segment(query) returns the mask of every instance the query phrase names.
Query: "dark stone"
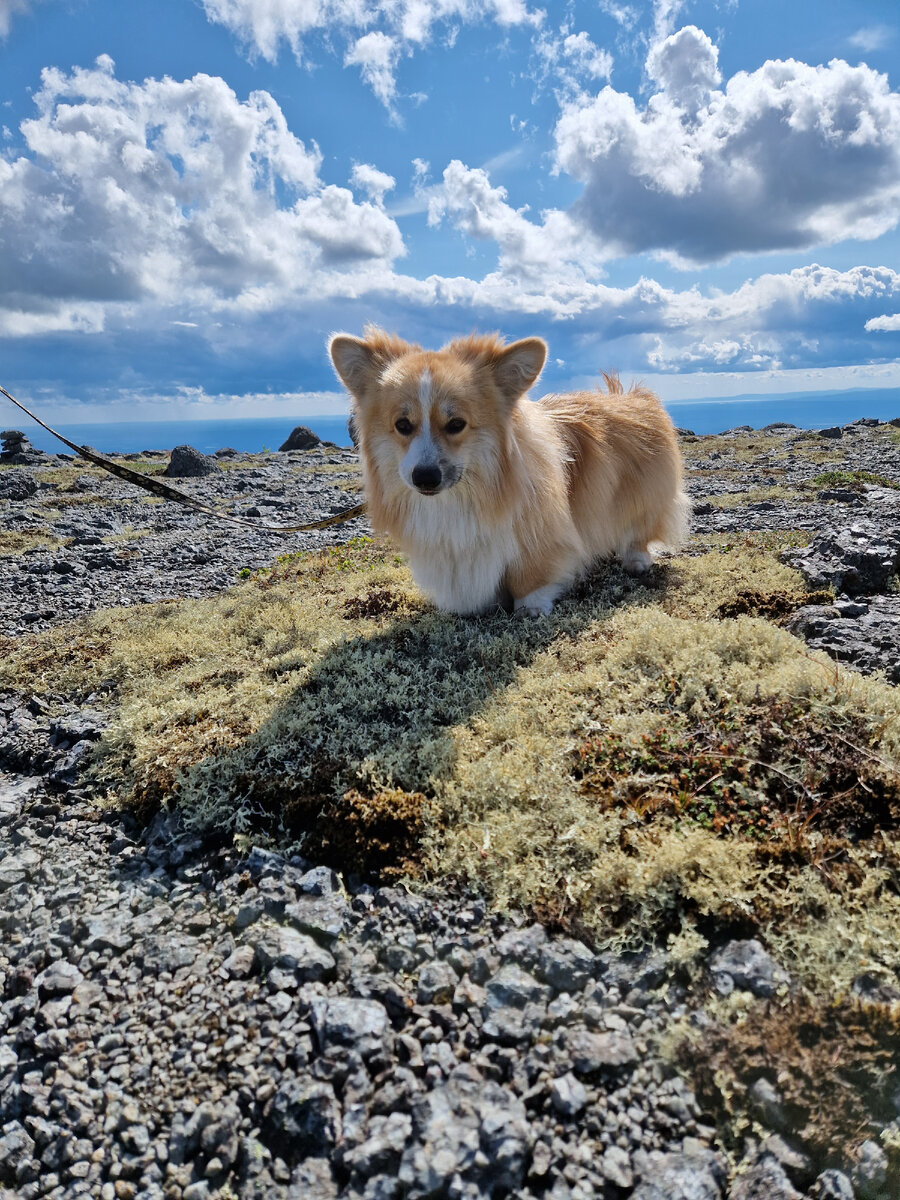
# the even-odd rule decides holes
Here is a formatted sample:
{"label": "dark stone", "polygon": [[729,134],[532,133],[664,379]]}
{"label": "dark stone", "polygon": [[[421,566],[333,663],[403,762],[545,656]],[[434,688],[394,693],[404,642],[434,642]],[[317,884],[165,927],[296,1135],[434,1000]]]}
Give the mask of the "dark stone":
{"label": "dark stone", "polygon": [[824,428],[819,430],[819,436],[831,439],[838,439],[843,437],[843,428],[838,426]]}
{"label": "dark stone", "polygon": [[814,538],[808,547],[783,553],[782,558],[800,572],[812,587],[819,589],[833,587],[836,592],[851,595],[867,595],[886,591],[889,583],[900,567],[900,534],[859,521],[845,529],[823,533]]}
{"label": "dark stone", "polygon": [[661,1155],[652,1164],[631,1196],[631,1200],[721,1200],[725,1174],[720,1158],[710,1150],[696,1153],[674,1152]]}
{"label": "dark stone", "polygon": [[794,1188],[781,1165],[772,1157],[765,1155],[745,1173],[737,1177],[729,1189],[728,1200],[802,1200],[801,1193]]}
{"label": "dark stone", "polygon": [[304,450],[314,448],[319,445],[321,439],[311,430],[307,427],[301,425],[295,427],[284,443],[279,447],[279,451]]}
{"label": "dark stone", "polygon": [[788,973],[773,960],[757,939],[731,941],[715,953],[710,960],[710,969],[714,976],[728,975],[736,987],[750,991],[759,996],[771,996],[780,985],[789,981]]}
{"label": "dark stone", "polygon": [[166,477],[175,478],[202,477],[210,474],[218,468],[215,459],[203,454],[195,448],[188,445],[179,445],[172,450],[170,461],[163,473]]}
{"label": "dark stone", "polygon": [[276,1147],[286,1158],[295,1161],[311,1156],[325,1157],[334,1149],[341,1132],[340,1109],[331,1084],[304,1078],[289,1078],[282,1083],[266,1106],[263,1127]]}

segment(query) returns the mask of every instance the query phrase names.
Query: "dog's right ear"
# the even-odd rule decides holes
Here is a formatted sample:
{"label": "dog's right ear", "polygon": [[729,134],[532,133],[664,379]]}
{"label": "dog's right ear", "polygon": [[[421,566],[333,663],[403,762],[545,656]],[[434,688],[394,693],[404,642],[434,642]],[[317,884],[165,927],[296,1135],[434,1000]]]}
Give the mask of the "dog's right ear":
{"label": "dog's right ear", "polygon": [[417,351],[421,349],[417,344],[412,344],[369,323],[364,329],[364,339],[343,333],[334,335],[329,341],[329,352],[337,374],[354,397],[360,398],[373,377],[381,373],[388,363],[412,351]]}
{"label": "dog's right ear", "polygon": [[375,370],[375,356],[372,349],[366,341],[348,334],[335,334],[329,341],[329,353],[338,376],[352,395],[359,396],[365,389],[365,384]]}

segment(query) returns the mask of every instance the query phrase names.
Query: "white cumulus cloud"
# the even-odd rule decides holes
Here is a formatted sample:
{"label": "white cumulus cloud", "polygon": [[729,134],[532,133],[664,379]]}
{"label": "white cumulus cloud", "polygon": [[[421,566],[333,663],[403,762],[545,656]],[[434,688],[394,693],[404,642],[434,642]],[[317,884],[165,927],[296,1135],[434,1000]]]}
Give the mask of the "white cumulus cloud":
{"label": "white cumulus cloud", "polygon": [[900,313],[882,315],[867,320],[865,324],[865,329],[870,332],[900,332]]}
{"label": "white cumulus cloud", "polygon": [[185,81],[147,79],[140,83],[119,81],[110,58],[101,57],[94,68],[67,73],[47,68],[35,98],[39,114],[21,125],[27,153],[0,162],[0,272],[8,332],[29,323],[34,330],[102,324],[103,305],[178,304],[192,297],[207,304],[257,307],[314,286],[327,293],[334,276],[377,262],[382,269],[405,252],[398,227],[377,203],[357,201],[348,189],[323,185],[318,173],[322,157],[316,144],[306,145],[290,132],[281,109],[267,92],[258,91],[241,101],[222,79],[201,74]]}
{"label": "white cumulus cloud", "polygon": [[530,290],[550,295],[573,276],[583,282],[586,270],[598,265],[591,253],[590,239],[580,236],[567,214],[558,210],[548,210],[542,214],[540,223],[529,220],[524,209],[516,209],[508,204],[506,188],[493,186],[486,171],[470,167],[454,159],[443,172],[442,182],[428,190],[428,223],[433,227],[446,220],[468,237],[496,242],[499,254],[498,273],[490,278],[498,287],[504,279],[520,289],[523,281],[528,280]]}
{"label": "white cumulus cloud", "polygon": [[[557,167],[585,184],[572,214],[605,244],[610,255],[656,250],[680,262],[709,263],[740,252],[795,250],[851,238],[875,239],[900,221],[900,93],[891,91],[886,75],[836,59],[822,67],[795,61],[768,61],[756,71],[736,73],[720,90],[716,48],[704,32],[691,26],[653,42],[646,67],[657,88],[642,108],[631,96],[606,86],[595,97],[577,96],[564,103],[555,131]],[[663,28],[677,4],[659,4],[657,14]]]}
{"label": "white cumulus cloud", "polygon": [[395,188],[396,182],[393,177],[370,164],[355,164],[352,170],[351,180],[355,188],[366,192],[375,203],[382,204],[384,195]]}

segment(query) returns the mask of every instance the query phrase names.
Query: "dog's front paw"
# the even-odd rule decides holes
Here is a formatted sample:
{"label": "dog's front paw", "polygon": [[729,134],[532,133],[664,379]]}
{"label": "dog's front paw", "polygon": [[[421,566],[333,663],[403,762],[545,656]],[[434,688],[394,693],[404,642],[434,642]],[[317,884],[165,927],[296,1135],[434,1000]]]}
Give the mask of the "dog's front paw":
{"label": "dog's front paw", "polygon": [[525,596],[514,600],[514,612],[522,612],[526,615],[534,617],[549,615],[553,609],[555,600],[561,590],[559,585],[548,585],[537,589]]}
{"label": "dog's front paw", "polygon": [[652,555],[646,550],[632,548],[622,553],[622,564],[626,572],[635,575],[641,575],[647,573],[653,565],[654,560]]}

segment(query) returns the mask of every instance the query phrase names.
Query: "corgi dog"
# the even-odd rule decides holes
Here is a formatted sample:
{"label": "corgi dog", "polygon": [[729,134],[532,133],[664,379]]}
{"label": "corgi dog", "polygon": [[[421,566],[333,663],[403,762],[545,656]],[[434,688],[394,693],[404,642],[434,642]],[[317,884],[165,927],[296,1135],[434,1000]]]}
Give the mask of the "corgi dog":
{"label": "corgi dog", "polygon": [[500,605],[534,615],[550,613],[557,598],[598,560],[617,554],[629,572],[647,571],[656,545],[677,546],[686,533],[689,503],[683,491],[680,453],[672,422],[653,393],[637,386],[626,393],[615,377],[605,376],[608,390],[547,396],[535,403],[524,398],[544,367],[548,346],[538,337],[506,344],[496,335],[473,335],[454,340],[431,352],[369,325],[361,339],[341,332],[328,341],[334,368],[351,395],[368,509],[374,528],[389,533],[407,555],[415,581],[440,609],[458,613],[480,613]]}

